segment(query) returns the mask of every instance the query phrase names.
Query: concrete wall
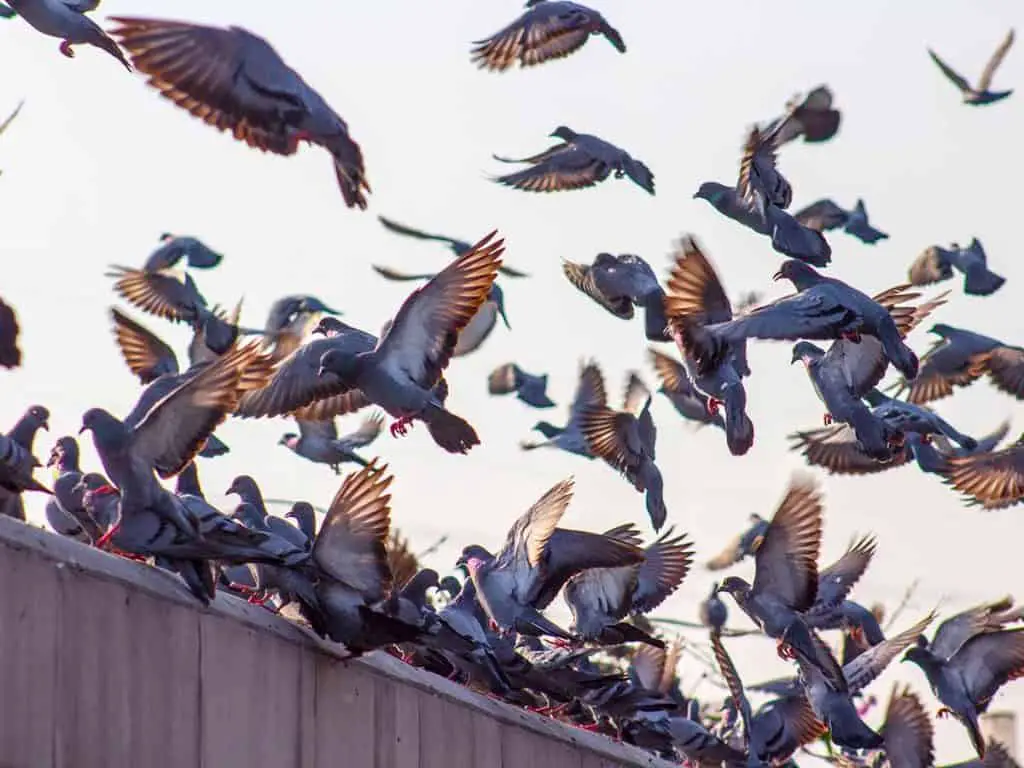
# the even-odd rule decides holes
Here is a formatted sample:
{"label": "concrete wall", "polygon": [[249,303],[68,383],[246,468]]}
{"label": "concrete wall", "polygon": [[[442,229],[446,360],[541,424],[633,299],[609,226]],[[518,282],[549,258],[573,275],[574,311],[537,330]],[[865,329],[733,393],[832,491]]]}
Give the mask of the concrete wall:
{"label": "concrete wall", "polygon": [[88,548],[4,517],[0,520],[0,768],[102,768],[137,767],[274,768],[610,768],[614,766],[667,766],[643,752],[480,696],[380,653],[349,663],[342,662],[335,648],[286,621],[233,598],[221,596],[206,610],[191,598],[175,576]]}

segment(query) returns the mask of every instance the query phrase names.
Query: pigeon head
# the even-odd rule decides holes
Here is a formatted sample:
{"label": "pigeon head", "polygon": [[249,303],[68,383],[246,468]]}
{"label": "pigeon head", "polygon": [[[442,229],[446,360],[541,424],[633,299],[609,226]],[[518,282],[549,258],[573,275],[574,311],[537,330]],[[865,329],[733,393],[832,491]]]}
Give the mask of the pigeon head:
{"label": "pigeon head", "polygon": [[104,409],[94,408],[84,412],[79,433],[92,432],[94,441],[106,441],[115,439],[119,437],[126,437],[128,431],[122,422]]}
{"label": "pigeon head", "polygon": [[453,598],[462,590],[462,585],[460,581],[453,576],[449,575],[440,580],[439,585],[439,589],[445,591]]}
{"label": "pigeon head", "polygon": [[50,414],[46,407],[39,405],[33,405],[27,411],[24,417],[27,422],[34,425],[37,429],[42,428],[48,430],[49,426],[48,422]]}
{"label": "pigeon head", "polygon": [[562,430],[546,421],[538,421],[533,427],[532,429],[541,433],[547,438],[552,439],[563,431]]}
{"label": "pigeon head", "polygon": [[564,125],[558,127],[548,135],[554,138],[559,138],[567,142],[571,142],[578,135],[572,130]]}
{"label": "pigeon head", "polygon": [[284,445],[291,449],[296,449],[300,437],[294,433],[287,433],[282,436],[278,442],[279,445]]}
{"label": "pigeon head", "polygon": [[821,359],[825,353],[821,348],[810,342],[806,341],[800,341],[794,345],[791,358],[791,364],[800,361],[809,367],[812,363]]}
{"label": "pigeon head", "polygon": [[315,536],[315,511],[310,503],[303,501],[296,501],[284,517],[294,519],[300,529],[308,536]]}
{"label": "pigeon head", "polygon": [[175,239],[175,235],[166,232],[161,234],[159,240],[164,243],[166,243],[174,239]]}
{"label": "pigeon head", "polygon": [[703,182],[696,193],[693,196],[694,199],[703,199],[717,207],[724,202],[730,192],[730,188],[717,182]]}
{"label": "pigeon head", "polygon": [[342,332],[347,329],[346,325],[336,318],[332,316],[325,316],[320,319],[316,326],[312,329],[312,333],[327,336],[332,336]]}
{"label": "pigeon head", "polygon": [[934,325],[929,329],[929,333],[945,338],[948,338],[952,333],[954,329],[946,323],[939,323]]}
{"label": "pigeon head", "polygon": [[773,276],[773,280],[777,280],[785,279],[790,280],[798,291],[803,290],[814,284],[820,280],[819,274],[812,267],[805,263],[796,259],[788,259],[783,263],[779,269]]}
{"label": "pigeon head", "polygon": [[927,641],[923,636],[919,636],[916,644],[907,650],[901,661],[913,663],[926,670],[929,666],[941,665],[941,661],[937,659],[927,647]]}
{"label": "pigeon head", "polygon": [[729,576],[719,585],[718,592],[725,592],[731,595],[738,600],[742,600],[749,594],[751,587],[746,581],[739,577]]}
{"label": "pigeon head", "polygon": [[235,477],[228,489],[225,491],[225,495],[235,494],[244,500],[261,496],[261,493],[255,480],[250,475],[240,475]]}
{"label": "pigeon head", "polygon": [[67,436],[63,436],[57,440],[51,451],[47,464],[48,467],[55,466],[72,468],[77,467],[79,459],[79,448],[77,442],[73,437]]}
{"label": "pigeon head", "polygon": [[320,377],[331,374],[337,377],[342,383],[354,386],[362,367],[362,357],[337,349],[329,349],[321,358],[318,373]]}
{"label": "pigeon head", "polygon": [[475,560],[482,564],[493,560],[493,555],[483,547],[479,545],[472,544],[465,547],[455,565],[468,571],[470,560]]}
{"label": "pigeon head", "polygon": [[487,301],[492,302],[496,305],[497,310],[506,328],[510,329],[510,325],[505,312],[504,295],[502,290],[498,284],[494,282],[488,294]]}

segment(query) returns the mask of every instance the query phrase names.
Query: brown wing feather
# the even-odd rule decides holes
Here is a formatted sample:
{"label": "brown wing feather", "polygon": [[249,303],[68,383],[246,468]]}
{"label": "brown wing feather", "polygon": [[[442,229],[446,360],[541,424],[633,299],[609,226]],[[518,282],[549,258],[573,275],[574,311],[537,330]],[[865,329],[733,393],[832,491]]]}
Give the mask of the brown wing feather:
{"label": "brown wing feather", "polygon": [[788,437],[792,443],[790,450],[802,451],[807,463],[812,466],[819,466],[835,475],[856,475],[873,474],[901,466],[909,460],[909,452],[898,453],[890,462],[879,462],[867,455],[860,447],[851,429],[845,425],[836,425],[793,433]]}
{"label": "brown wing feather", "polygon": [[946,481],[959,492],[972,498],[970,502],[988,509],[1004,508],[1024,501],[1024,434],[1021,439],[1011,447],[999,451],[949,459],[950,468]]}
{"label": "brown wing feather", "polygon": [[124,299],[143,311],[161,318],[176,322],[184,321],[186,317],[181,309],[163,295],[161,288],[172,283],[181,283],[174,275],[164,272],[150,273],[142,270],[120,266],[112,266],[108,276],[115,277],[114,290]]}
{"label": "brown wing feather", "polygon": [[633,417],[629,414],[614,411],[606,407],[589,407],[580,412],[579,424],[588,448],[592,454],[604,460],[620,471],[625,472],[633,467],[634,462],[630,453],[629,446],[625,443],[623,435]]}
{"label": "brown wing feather", "polygon": [[563,273],[570,283],[579,290],[593,299],[610,312],[618,317],[625,319],[632,319],[635,311],[632,301],[627,297],[622,297],[617,300],[609,299],[596,285],[591,267],[566,260],[563,260],[562,267]]}
{"label": "brown wing feather", "polygon": [[392,529],[385,543],[388,567],[392,575],[393,585],[394,590],[401,590],[416,574],[419,570],[419,563],[417,558],[410,548],[408,540],[396,529]]}
{"label": "brown wing feather", "polygon": [[532,9],[488,39],[475,42],[470,58],[479,68],[494,71],[506,71],[518,61],[522,67],[534,66],[549,60],[565,57],[577,50],[585,44],[590,34],[589,30],[567,27],[558,16],[537,19],[537,12]]}
{"label": "brown wing feather", "polygon": [[174,371],[178,368],[174,354],[170,347],[149,330],[133,320],[116,308],[111,308],[111,315],[114,325],[115,338],[122,355],[131,372],[144,381],[152,377],[152,373],[163,359],[175,360]]}
{"label": "brown wing feather", "polygon": [[1013,347],[998,347],[985,356],[983,364],[994,386],[1019,400],[1024,400],[1024,349]]}
{"label": "brown wing feather", "polygon": [[714,268],[693,236],[685,235],[679,242],[674,255],[674,263],[668,283],[668,288],[664,302],[665,311],[670,323],[677,323],[684,320],[705,324],[729,320],[732,316],[731,305]]}
{"label": "brown wing feather", "polygon": [[684,367],[674,359],[650,347],[648,351],[651,362],[664,389],[669,392],[677,392],[686,385],[686,373]]}

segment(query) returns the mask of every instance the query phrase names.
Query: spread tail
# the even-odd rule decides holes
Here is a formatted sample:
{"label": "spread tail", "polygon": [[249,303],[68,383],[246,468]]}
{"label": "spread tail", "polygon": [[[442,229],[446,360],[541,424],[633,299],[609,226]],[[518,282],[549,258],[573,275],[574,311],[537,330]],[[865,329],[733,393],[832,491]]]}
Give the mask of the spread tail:
{"label": "spread tail", "polygon": [[480,444],[479,438],[471,425],[460,417],[440,407],[432,406],[424,414],[423,419],[435,443],[450,453],[466,454],[473,446]]}

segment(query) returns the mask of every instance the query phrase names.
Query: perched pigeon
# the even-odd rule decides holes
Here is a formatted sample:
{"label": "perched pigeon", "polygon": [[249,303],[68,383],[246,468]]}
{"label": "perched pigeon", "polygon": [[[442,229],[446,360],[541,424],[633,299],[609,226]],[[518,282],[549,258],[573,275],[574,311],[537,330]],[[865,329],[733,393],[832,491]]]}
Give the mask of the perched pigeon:
{"label": "perched pigeon", "polygon": [[708,596],[701,602],[699,612],[701,623],[715,633],[720,634],[724,628],[728,618],[728,608],[719,596],[719,582],[714,582]]}
{"label": "perched pigeon", "polygon": [[620,34],[604,18],[599,12],[577,3],[558,0],[527,0],[527,9],[519,18],[489,38],[473,43],[472,60],[479,68],[494,71],[506,71],[517,63],[525,68],[570,55],[580,49],[592,35],[600,34],[622,54],[627,50]]}
{"label": "perched pigeon", "polygon": [[106,52],[118,60],[131,72],[131,66],[118,46],[98,25],[85,15],[97,9],[101,0],[6,0],[15,13],[42,34],[62,39],[59,50],[66,57],[73,58],[75,54],[71,46],[81,44],[92,45]]}
{"label": "perched pigeon", "polygon": [[[511,328],[505,312],[504,292],[496,281],[491,286],[485,300],[460,333],[459,338],[452,356],[461,357],[477,350],[489,336],[497,325],[499,316],[506,328]],[[413,280],[430,280],[436,277],[435,273],[415,274],[405,274],[389,268],[374,265],[373,269],[387,279],[400,281]],[[390,324],[386,324],[384,334],[390,329]],[[498,272],[502,271],[499,265]]]}
{"label": "perched pigeon", "polygon": [[[431,240],[446,244],[457,258],[473,248],[472,243],[440,235],[425,232],[400,223],[382,216],[378,215],[378,219],[385,228],[398,234],[418,239]],[[499,273],[507,277],[518,278],[528,277],[528,274],[515,269],[503,264],[499,269]],[[415,276],[428,279],[434,275],[427,276]]]}
{"label": "perched pigeon", "polygon": [[857,199],[853,210],[843,209],[830,199],[823,199],[807,206],[794,214],[794,218],[802,225],[818,231],[829,231],[839,228],[867,244],[875,244],[880,240],[887,239],[889,235],[871,226],[868,221],[868,215],[863,200]]}
{"label": "perched pigeon", "polygon": [[537,422],[533,429],[543,434],[546,440],[539,442],[522,441],[519,446],[524,450],[531,450],[542,447],[555,447],[591,459],[595,458],[589,449],[580,427],[580,416],[586,408],[606,405],[607,397],[603,377],[599,367],[593,362],[581,365],[578,385],[569,409],[569,417],[564,427],[557,427],[546,421]]}
{"label": "perched pigeon", "polygon": [[546,394],[547,374],[535,375],[527,373],[514,363],[507,363],[495,369],[488,377],[488,392],[493,395],[502,395],[515,393],[518,399],[530,406],[541,409],[554,407],[555,403]]}
{"label": "perched pigeon", "polygon": [[841,120],[841,113],[833,107],[833,94],[827,86],[821,85],[811,90],[801,99],[797,96],[787,101],[785,115],[770,122],[765,126],[764,131],[775,133],[777,142],[780,146],[801,137],[807,143],[818,143],[830,140],[837,133]]}
{"label": "perched pigeon", "polygon": [[708,406],[709,397],[694,387],[684,366],[671,357],[652,348],[648,348],[648,353],[656,373],[661,382],[658,392],[664,394],[683,418],[700,426],[709,424],[725,430],[725,423],[719,411],[712,413]]}
{"label": "perched pigeon", "polygon": [[896,318],[883,302],[886,297],[915,298],[914,294],[906,294],[907,285],[896,286],[873,299],[838,279],[825,277],[803,262],[793,259],[785,261],[772,279],[789,279],[798,292],[765,305],[737,318],[708,325],[689,323],[682,331],[689,337],[688,346],[693,347],[699,370],[713,369],[733,346],[750,338],[775,339],[846,339],[858,343],[863,335],[874,336],[880,343],[885,357],[908,378],[914,378],[918,370],[918,358],[903,340]]}
{"label": "perched pigeon", "polygon": [[985,742],[978,724],[978,716],[986,711],[990,700],[1005,683],[1024,674],[1024,628],[1001,629],[1002,623],[998,610],[1006,608],[1009,601],[1000,601],[996,603],[978,606],[941,623],[931,643],[920,635],[917,646],[908,650],[903,660],[917,664],[925,674],[934,693],[943,705],[938,716],[952,715],[965,726],[979,758],[985,757]]}
{"label": "perched pigeon", "polygon": [[749,518],[749,526],[725,546],[721,552],[707,561],[706,566],[709,570],[715,571],[724,569],[740,562],[746,557],[753,556],[762,544],[770,522],[756,513],[752,513]]}
{"label": "perched pigeon", "polygon": [[345,462],[354,462],[366,467],[369,463],[354,451],[370,444],[377,438],[383,428],[384,418],[380,413],[374,412],[364,420],[361,426],[356,431],[339,438],[334,420],[320,421],[309,421],[297,420],[300,434],[288,433],[282,436],[279,442],[298,455],[315,463],[328,464],[336,474],[340,474],[340,465]]}
{"label": "perched pigeon", "polygon": [[663,478],[655,462],[655,448],[657,432],[650,410],[652,399],[650,392],[634,372],[629,378],[622,412],[614,410],[603,404],[594,404],[584,407],[579,414],[579,426],[589,453],[603,460],[622,474],[639,491],[645,493],[646,507],[655,531],[660,530],[665,523],[667,512],[663,496]]}
{"label": "perched pigeon", "polygon": [[11,369],[21,365],[21,351],[18,344],[20,329],[16,313],[10,305],[0,299],[0,367]]}
{"label": "perched pigeon", "polygon": [[[79,446],[73,437],[65,436],[58,439],[51,452],[47,465],[54,470],[53,496],[47,500],[45,512],[49,525],[59,533],[83,542],[95,544],[117,520],[110,513],[116,512],[116,508],[109,505],[99,505],[100,517],[94,518],[83,502],[83,491],[77,488],[83,476],[79,464]],[[99,487],[108,484],[105,478],[99,477],[102,482]]]}
{"label": "perched pigeon", "polygon": [[297,349],[321,317],[325,315],[338,316],[340,312],[327,306],[324,302],[313,295],[286,295],[275,301],[269,311],[263,334],[265,347],[271,347],[274,361],[281,361]]}
{"label": "perched pigeon", "polygon": [[189,268],[208,269],[218,266],[224,257],[210,248],[196,237],[176,235],[165,233],[160,236],[161,245],[146,259],[143,269],[148,272],[156,272],[174,267],[184,258]]}
{"label": "perched pigeon", "polygon": [[25,521],[25,512],[21,494],[25,491],[34,491],[51,494],[52,492],[33,478],[34,469],[41,465],[33,454],[35,437],[39,429],[49,429],[49,411],[41,405],[34,405],[27,409],[7,434],[0,437],[0,514]]}
{"label": "perched pigeon", "polygon": [[968,504],[981,506],[986,509],[996,509],[1008,507],[1024,502],[1024,433],[1014,444],[1001,450],[949,459],[949,468],[946,480],[953,488],[968,498]]}
{"label": "perched pigeon", "polygon": [[978,81],[976,87],[972,87],[965,78],[950,67],[932,50],[928,49],[929,55],[947,78],[960,90],[964,103],[977,106],[997,102],[1009,96],[1014,91],[991,91],[990,87],[994,75],[1014,41],[1014,30],[1011,28],[988,62]]}
{"label": "perched pigeon", "polygon": [[606,179],[614,172],[616,178],[627,176],[651,195],[655,195],[654,176],[648,167],[623,150],[593,135],[577,133],[566,126],[559,126],[549,135],[564,141],[534,156],[521,159],[510,159],[494,156],[496,160],[506,163],[530,163],[531,168],[494,178],[496,182],[525,191],[548,192],[591,187]]}
{"label": "perched pigeon", "polygon": [[686,235],[680,241],[676,249],[664,307],[670,331],[682,355],[688,377],[695,390],[707,397],[708,415],[713,418],[724,405],[726,442],[731,454],[739,456],[746,453],[754,442],[754,426],[746,412],[746,393],[741,379],[750,373],[746,358],[746,343],[741,341],[721,350],[714,365],[701,365],[696,355],[699,351],[692,343],[690,332],[693,327],[711,323],[723,323],[734,319],[733,310],[714,268],[693,236]]}
{"label": "perched pigeon", "polygon": [[820,493],[808,479],[795,478],[774,515],[762,542],[755,555],[756,570],[753,585],[738,577],[730,576],[721,583],[719,590],[731,594],[739,606],[763,632],[778,641],[780,656],[798,658],[816,667],[833,686],[839,688],[845,685],[842,672],[834,658],[820,653],[810,630],[801,615],[814,605],[818,588],[817,560],[821,542],[823,509]]}
{"label": "perched pigeon", "polygon": [[911,284],[920,286],[932,284],[953,278],[955,268],[964,275],[964,291],[966,295],[989,296],[999,289],[1005,282],[1005,278],[989,270],[987,266],[987,257],[980,242],[975,237],[965,249],[954,243],[949,250],[936,246],[931,246],[925,249],[909,267],[908,278]]}
{"label": "perched pigeon", "polygon": [[666,332],[666,322],[663,305],[664,293],[653,271],[646,261],[639,256],[628,254],[616,256],[606,253],[599,253],[591,265],[582,264],[564,260],[562,266],[563,273],[572,285],[615,316],[624,319],[632,319],[635,307],[643,308],[645,317],[645,334],[650,341],[671,341]]}
{"label": "perched pigeon", "polygon": [[[633,641],[638,641],[661,647],[665,644],[624,620],[628,615],[650,613],[679,587],[689,571],[693,556],[692,545],[684,535],[674,536],[670,529],[656,541],[644,549],[644,560],[641,564],[615,568],[592,568],[578,574],[569,580],[564,589],[564,597],[574,618],[570,631],[586,640],[612,645]],[[632,542],[635,536],[632,531],[619,528],[606,532],[607,536]]]}
{"label": "perched pigeon", "polygon": [[468,570],[486,614],[503,631],[514,630],[520,634],[549,635],[569,640],[573,638],[541,614],[571,577],[588,569],[624,567],[641,563],[644,559],[643,551],[628,541],[604,535],[556,528],[572,498],[573,484],[570,478],[555,485],[518,519],[509,532],[502,550],[494,557],[476,545],[464,549],[459,561]]}
{"label": "perched pigeon", "polygon": [[359,145],[350,137],[347,124],[302,77],[288,66],[266,40],[240,27],[222,28],[155,19],[111,17],[119,25],[111,33],[129,53],[136,68],[148,77],[148,83],[164,96],[193,115],[257,149],[280,155],[294,155],[302,141],[322,146],[332,155],[336,178],[347,206],[365,209],[370,188],[366,180],[362,154]]}

